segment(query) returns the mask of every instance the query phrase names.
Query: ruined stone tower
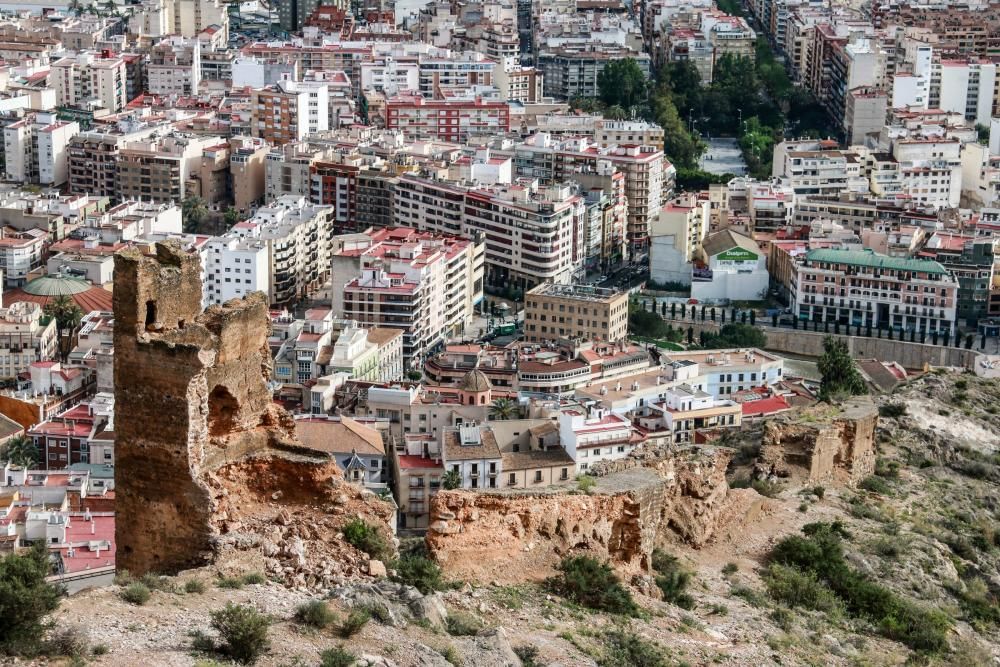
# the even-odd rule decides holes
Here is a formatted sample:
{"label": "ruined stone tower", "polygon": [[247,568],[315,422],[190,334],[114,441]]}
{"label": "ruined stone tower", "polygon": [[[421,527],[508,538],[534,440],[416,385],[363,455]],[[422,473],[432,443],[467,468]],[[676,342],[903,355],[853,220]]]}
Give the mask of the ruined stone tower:
{"label": "ruined stone tower", "polygon": [[154,257],[133,249],[116,254],[114,283],[116,420],[117,565],[134,573],[169,572],[206,563],[215,554],[217,539],[237,511],[230,507],[219,509],[226,497],[241,490],[225,488],[220,481],[233,466],[251,466],[259,477],[261,494],[288,480],[268,475],[272,460],[281,457],[289,479],[302,479],[301,466],[309,468],[305,476],[317,483],[316,489],[304,488],[302,492],[325,493],[339,473],[328,457],[301,450],[295,443],[292,417],[273,404],[267,382],[270,370],[268,303],[259,292],[203,311],[200,258],[171,242],[157,245]]}

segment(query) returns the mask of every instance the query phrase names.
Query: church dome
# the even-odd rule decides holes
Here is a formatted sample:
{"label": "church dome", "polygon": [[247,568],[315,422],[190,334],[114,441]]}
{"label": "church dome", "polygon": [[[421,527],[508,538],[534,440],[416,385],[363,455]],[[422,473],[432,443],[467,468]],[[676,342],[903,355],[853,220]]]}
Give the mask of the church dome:
{"label": "church dome", "polygon": [[465,374],[461,382],[460,389],[467,392],[483,392],[491,390],[492,386],[490,381],[486,374],[478,369],[474,369]]}

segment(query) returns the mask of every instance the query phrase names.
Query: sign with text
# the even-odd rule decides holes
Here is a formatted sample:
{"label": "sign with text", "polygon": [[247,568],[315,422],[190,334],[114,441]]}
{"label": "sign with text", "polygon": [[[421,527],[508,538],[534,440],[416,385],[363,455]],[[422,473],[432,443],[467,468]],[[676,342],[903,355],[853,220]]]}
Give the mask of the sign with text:
{"label": "sign with text", "polygon": [[715,257],[716,259],[722,261],[757,261],[759,256],[757,254],[743,248],[735,247],[721,253]]}

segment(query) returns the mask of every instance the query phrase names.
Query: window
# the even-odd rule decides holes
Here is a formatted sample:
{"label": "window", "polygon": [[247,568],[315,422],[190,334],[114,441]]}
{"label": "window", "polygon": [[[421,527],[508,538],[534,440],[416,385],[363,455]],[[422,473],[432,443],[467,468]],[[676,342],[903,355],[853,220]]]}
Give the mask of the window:
{"label": "window", "polygon": [[537,484],[538,483],[542,482],[542,471],[540,470],[536,470],[535,472],[535,476],[534,480]]}
{"label": "window", "polygon": [[516,485],[516,474],[514,473],[510,473],[509,475],[509,479],[508,483],[510,487]]}
{"label": "window", "polygon": [[563,468],[561,469],[560,478],[562,480],[567,480],[568,478],[568,470],[567,468]]}

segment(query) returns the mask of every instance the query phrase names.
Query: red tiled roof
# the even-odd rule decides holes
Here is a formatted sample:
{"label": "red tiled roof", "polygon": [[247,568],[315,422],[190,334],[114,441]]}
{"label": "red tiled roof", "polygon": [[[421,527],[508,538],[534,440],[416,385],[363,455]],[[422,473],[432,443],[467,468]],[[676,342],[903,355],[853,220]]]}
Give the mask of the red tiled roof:
{"label": "red tiled roof", "polygon": [[[68,296],[86,313],[96,311],[113,311],[112,292],[98,287],[94,287],[83,292]],[[31,302],[36,303],[44,307],[55,296],[30,294],[20,289],[14,289],[3,293],[3,302],[8,305],[15,302]]]}
{"label": "red tiled roof", "polygon": [[760,416],[780,412],[792,408],[782,395],[769,398],[741,403],[742,416],[746,417],[753,416]]}
{"label": "red tiled roof", "polygon": [[443,466],[440,461],[435,462],[432,458],[414,455],[399,455],[399,467],[403,469],[414,468],[442,468]]}

